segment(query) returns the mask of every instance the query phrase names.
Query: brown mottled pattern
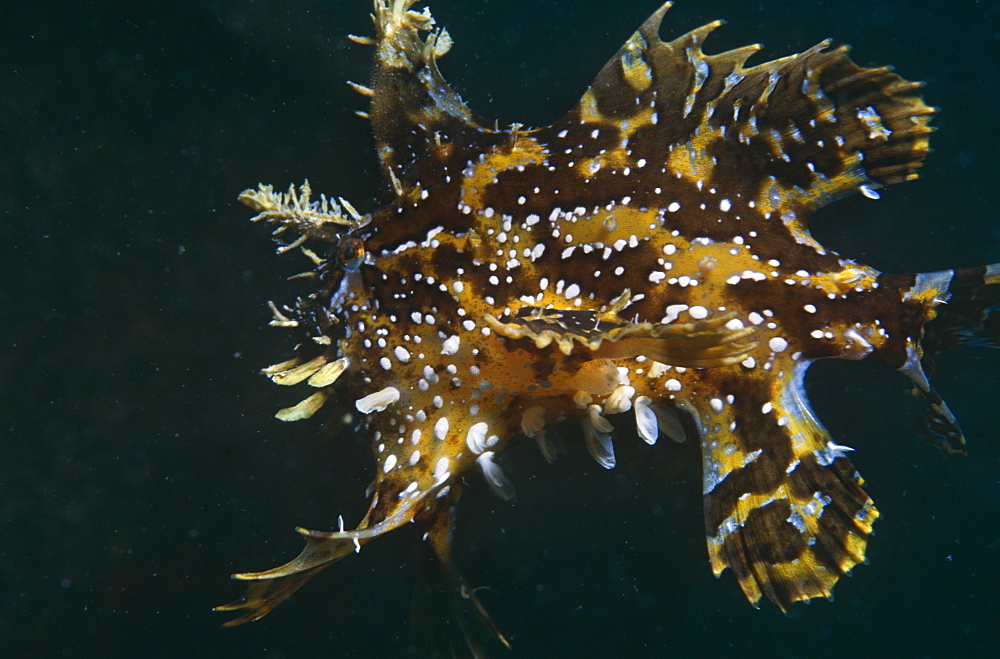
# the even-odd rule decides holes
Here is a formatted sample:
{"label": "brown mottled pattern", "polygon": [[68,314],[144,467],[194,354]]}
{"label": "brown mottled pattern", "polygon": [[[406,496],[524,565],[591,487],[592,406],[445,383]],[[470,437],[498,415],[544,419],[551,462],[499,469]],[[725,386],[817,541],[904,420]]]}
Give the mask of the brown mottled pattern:
{"label": "brown mottled pattern", "polygon": [[[477,120],[441,77],[435,61],[447,53],[451,40],[408,0],[375,0],[374,78],[366,95],[383,177],[382,194],[372,213],[363,217],[349,206],[311,203],[307,187],[281,196],[264,186],[241,197],[267,221],[325,245],[315,261],[319,290],[275,314],[275,324],[303,326],[309,336],[296,359],[267,369],[270,378],[308,390],[305,400],[280,412],[284,420],[309,418],[333,395],[355,404],[355,427],[370,440],[376,464],[369,512],[353,531],[303,532],[308,544],[299,557],[276,569],[236,576],[251,583],[243,598],[222,609],[242,611],[236,623],[260,618],[317,572],[382,534],[413,520],[460,598],[470,596],[450,557],[451,512],[464,476],[475,468],[502,497],[512,490],[498,461],[508,447],[527,436],[554,460],[546,429],[565,419],[582,428],[581,442],[604,468],[615,466],[616,414],[632,413],[641,439],[654,444],[660,428],[677,427],[677,413],[689,414],[702,444],[705,522],[710,563],[716,575],[731,568],[751,603],[765,596],[785,611],[796,601],[828,595],[839,577],[861,561],[877,512],[845,454],[812,415],[802,382],[809,364],[819,358],[868,359],[896,367],[915,382],[949,451],[965,446],[956,421],[922,371],[924,328],[936,346],[979,336],[995,345],[1000,331],[984,309],[996,301],[1000,268],[888,276],[824,248],[808,233],[809,214],[839,197],[914,178],[927,153],[931,114],[914,84],[883,68],[863,69],[827,42],[783,59],[745,66],[756,46],[706,56],[701,47],[716,22],[664,43],[658,35],[666,4],[612,57],[576,106],[549,127],[496,129]],[[472,594],[477,614],[500,637]],[[937,309],[953,293],[959,305]],[[350,237],[330,239],[331,226]]]}

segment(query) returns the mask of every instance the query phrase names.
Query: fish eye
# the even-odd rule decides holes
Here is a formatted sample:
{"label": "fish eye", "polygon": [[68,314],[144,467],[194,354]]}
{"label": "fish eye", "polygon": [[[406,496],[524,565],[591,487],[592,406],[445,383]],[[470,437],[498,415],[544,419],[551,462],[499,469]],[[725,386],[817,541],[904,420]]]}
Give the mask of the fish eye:
{"label": "fish eye", "polygon": [[353,272],[357,271],[362,263],[364,262],[366,253],[363,241],[358,237],[350,235],[346,235],[341,237],[335,253],[337,263],[344,271]]}

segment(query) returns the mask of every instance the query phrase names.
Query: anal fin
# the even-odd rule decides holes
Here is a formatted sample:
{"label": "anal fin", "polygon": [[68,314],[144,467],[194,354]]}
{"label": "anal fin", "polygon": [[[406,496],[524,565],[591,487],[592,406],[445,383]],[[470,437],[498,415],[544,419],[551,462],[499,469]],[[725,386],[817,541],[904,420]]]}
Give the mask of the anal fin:
{"label": "anal fin", "polygon": [[703,419],[704,499],[707,540],[712,570],[718,577],[727,567],[733,570],[747,598],[755,605],[764,595],[785,612],[797,601],[830,596],[836,581],[864,559],[867,539],[878,512],[863,489],[860,476],[844,455],[850,448],[836,445],[811,413],[800,383],[806,366],[799,364],[791,374],[777,379],[741,377],[721,378],[721,393],[732,397],[733,403]]}

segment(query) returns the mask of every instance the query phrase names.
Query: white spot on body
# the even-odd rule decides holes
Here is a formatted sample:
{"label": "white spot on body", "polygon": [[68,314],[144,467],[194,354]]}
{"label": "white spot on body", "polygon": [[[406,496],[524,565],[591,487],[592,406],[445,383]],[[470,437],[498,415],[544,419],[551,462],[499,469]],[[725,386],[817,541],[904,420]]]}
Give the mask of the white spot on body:
{"label": "white spot on body", "polygon": [[446,457],[442,457],[436,462],[433,474],[435,478],[435,485],[439,485],[450,477],[450,460]]}
{"label": "white spot on body", "polygon": [[689,305],[683,304],[676,304],[672,305],[668,305],[665,310],[666,315],[661,322],[665,323],[670,323],[677,319],[679,313],[687,309]]}
{"label": "white spot on body", "polygon": [[442,345],[441,353],[445,355],[451,355],[456,354],[460,346],[460,336],[454,335],[445,340]]}
{"label": "white spot on body", "polygon": [[466,443],[470,450],[477,455],[481,454],[486,448],[486,436],[488,429],[488,424],[484,422],[480,422],[471,426],[467,432]]}

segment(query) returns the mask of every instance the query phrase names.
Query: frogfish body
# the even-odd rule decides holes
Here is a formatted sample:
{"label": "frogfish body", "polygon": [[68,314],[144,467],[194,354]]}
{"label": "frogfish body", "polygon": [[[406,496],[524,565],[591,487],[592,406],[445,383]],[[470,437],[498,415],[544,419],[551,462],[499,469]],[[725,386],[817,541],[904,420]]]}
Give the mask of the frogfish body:
{"label": "frogfish body", "polygon": [[279,568],[234,576],[248,584],[245,596],[221,610],[241,612],[229,625],[261,618],[318,572],[393,529],[414,521],[454,591],[500,640],[504,640],[450,558],[453,511],[468,472],[478,472],[503,497],[514,487],[500,466],[500,455],[522,439],[533,439],[549,460],[557,454],[547,430],[567,422],[600,465],[614,468],[618,425],[652,445],[662,436],[701,442],[704,514],[709,560],[715,575],[731,568],[751,604],[765,597],[785,611],[797,601],[829,596],[838,578],[863,560],[877,512],[843,446],[834,442],[811,410],[802,383],[810,363],[826,358],[875,361],[906,374],[927,403],[926,427],[942,449],[962,454],[965,443],[958,424],[925,375],[933,351],[962,342],[997,346],[1000,327],[992,313],[1000,300],[1000,265],[918,274],[884,274],[827,250],[810,235],[807,219],[817,209],[849,193],[877,197],[879,187],[913,179],[927,154],[933,111],[920,97],[920,87],[883,68],[860,68],[848,58],[847,49],[824,42],[797,55],[747,66],[758,45],[707,55],[701,45],[719,23],[708,24],[666,43],[658,35],[667,4],[654,13],[610,60],[576,106],[549,127],[499,129],[476,118],[442,78],[435,62],[450,49],[451,38],[411,0],[375,0],[373,38],[352,37],[376,50],[370,85],[352,85],[366,97],[384,185],[373,211],[363,215],[345,200],[313,199],[308,183],[279,194],[266,184],[239,197],[278,233],[281,252],[301,249],[313,263],[308,294],[282,309],[272,305],[275,324],[306,333],[295,358],[263,370],[274,382],[299,390],[301,401],[277,413],[284,422],[310,418],[332,397],[353,402],[376,461],[368,512],[355,530],[300,531],[307,543],[299,556]]}

